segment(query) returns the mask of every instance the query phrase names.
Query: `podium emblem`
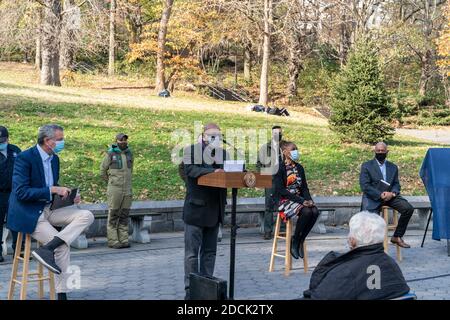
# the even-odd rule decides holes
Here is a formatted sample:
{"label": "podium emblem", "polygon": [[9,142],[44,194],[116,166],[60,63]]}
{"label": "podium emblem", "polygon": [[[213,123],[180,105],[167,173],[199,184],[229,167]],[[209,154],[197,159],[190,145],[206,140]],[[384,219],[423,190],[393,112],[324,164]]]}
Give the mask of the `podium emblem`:
{"label": "podium emblem", "polygon": [[246,186],[251,188],[255,187],[256,183],[256,177],[252,172],[248,172],[243,176],[244,183]]}

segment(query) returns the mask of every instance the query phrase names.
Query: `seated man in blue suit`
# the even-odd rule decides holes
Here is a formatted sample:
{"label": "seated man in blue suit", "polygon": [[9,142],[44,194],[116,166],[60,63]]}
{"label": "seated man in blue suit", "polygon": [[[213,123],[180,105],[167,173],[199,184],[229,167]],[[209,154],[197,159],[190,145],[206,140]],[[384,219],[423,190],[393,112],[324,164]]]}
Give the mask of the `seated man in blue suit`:
{"label": "seated man in blue suit", "polygon": [[[64,133],[63,128],[57,125],[45,125],[39,128],[37,145],[19,154],[16,159],[12,179],[12,191],[10,196],[7,225],[10,230],[29,234],[35,239],[45,245],[32,252],[33,257],[55,274],[56,290],[59,299],[63,300],[67,299],[66,293],[68,289],[67,283],[68,275],[67,270],[70,264],[70,245],[95,219],[90,211],[80,210],[75,205],[52,210],[51,207],[52,197],[56,194],[66,198],[72,189],[58,186],[60,167],[59,158],[57,154],[64,149]],[[74,203],[80,203],[80,198],[78,194]],[[65,227],[59,232],[55,227]]]}
{"label": "seated man in blue suit", "polygon": [[379,213],[382,206],[388,206],[398,211],[401,215],[397,227],[391,240],[391,242],[405,248],[411,248],[408,244],[404,242],[402,238],[406,231],[408,223],[415,209],[400,194],[400,185],[398,175],[398,167],[394,164],[386,160],[388,152],[387,146],[384,142],[380,142],[375,145],[375,158],[362,164],[360,176],[360,187],[363,192],[362,205],[362,210],[366,210],[372,212]]}

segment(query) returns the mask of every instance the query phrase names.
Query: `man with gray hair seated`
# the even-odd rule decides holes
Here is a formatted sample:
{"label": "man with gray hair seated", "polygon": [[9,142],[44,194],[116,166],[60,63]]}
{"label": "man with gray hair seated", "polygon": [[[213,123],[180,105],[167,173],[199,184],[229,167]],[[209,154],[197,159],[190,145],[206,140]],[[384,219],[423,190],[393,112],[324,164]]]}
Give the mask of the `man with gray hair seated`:
{"label": "man with gray hair seated", "polygon": [[[59,186],[60,164],[58,155],[64,148],[64,130],[60,125],[50,124],[39,127],[37,144],[29,149],[19,154],[16,159],[12,179],[12,191],[10,196],[7,225],[10,230],[30,235],[44,245],[32,252],[33,257],[55,274],[56,290],[59,300],[66,300],[67,298],[70,259],[70,244],[88,227],[93,223],[94,217],[90,211],[79,209],[75,206],[56,208],[52,207],[52,203],[56,194],[66,199],[72,191],[68,187]],[[76,195],[73,201],[77,204],[81,201],[80,196]],[[65,227],[60,232],[54,227]]]}
{"label": "man with gray hair seated", "polygon": [[312,274],[309,289],[304,292],[304,297],[312,299],[355,300],[393,299],[408,293],[410,289],[407,284],[399,267],[393,259],[384,252],[383,243],[386,225],[384,220],[380,216],[364,211],[353,216],[349,223],[350,230],[348,237],[348,242],[350,249],[347,253],[341,254],[331,251],[319,263]]}

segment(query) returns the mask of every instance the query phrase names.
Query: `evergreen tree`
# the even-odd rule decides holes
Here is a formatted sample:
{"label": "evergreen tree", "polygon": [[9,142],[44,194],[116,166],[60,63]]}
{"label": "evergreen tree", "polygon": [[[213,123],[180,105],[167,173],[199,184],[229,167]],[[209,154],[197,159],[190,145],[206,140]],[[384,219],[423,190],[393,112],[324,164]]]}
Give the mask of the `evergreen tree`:
{"label": "evergreen tree", "polygon": [[382,73],[380,69],[379,60],[374,43],[366,39],[359,42],[355,45],[354,50],[349,54],[348,62],[343,68],[337,77],[332,87],[331,98],[331,113],[330,126],[333,131],[337,132],[343,141],[354,142],[373,143],[377,141],[385,140],[393,135],[393,128],[390,123],[392,119],[392,112],[389,102],[389,98],[384,85],[384,81]]}

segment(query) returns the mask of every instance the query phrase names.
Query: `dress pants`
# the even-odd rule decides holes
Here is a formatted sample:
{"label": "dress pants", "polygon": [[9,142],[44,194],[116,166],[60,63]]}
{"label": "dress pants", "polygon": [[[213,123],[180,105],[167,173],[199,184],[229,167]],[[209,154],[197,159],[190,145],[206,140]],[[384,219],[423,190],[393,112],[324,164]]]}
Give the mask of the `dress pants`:
{"label": "dress pants", "polygon": [[[54,210],[51,210],[49,205],[44,208],[43,212],[39,218],[35,229],[31,236],[38,241],[45,244],[52,240],[55,236],[66,242],[55,249],[55,261],[62,271],[61,274],[55,274],[55,289],[57,293],[67,292],[70,288],[67,287],[67,282],[69,274],[67,272],[70,265],[70,244],[88,227],[94,222],[94,216],[89,210],[81,210],[74,206],[67,207]],[[62,231],[57,231],[54,227],[63,227]]]}

